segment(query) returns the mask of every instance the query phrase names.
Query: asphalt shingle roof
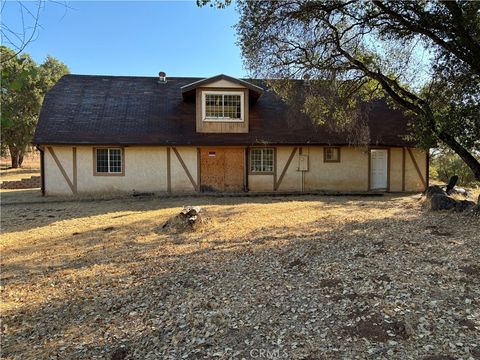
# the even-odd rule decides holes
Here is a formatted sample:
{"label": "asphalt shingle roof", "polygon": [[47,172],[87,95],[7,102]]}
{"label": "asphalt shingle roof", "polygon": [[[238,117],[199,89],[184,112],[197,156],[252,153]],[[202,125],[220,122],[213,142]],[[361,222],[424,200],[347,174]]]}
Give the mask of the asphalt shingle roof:
{"label": "asphalt shingle roof", "polygon": [[[156,77],[93,76],[85,75],[65,75],[59,81],[45,97],[33,141],[34,144],[70,144],[149,145],[213,145],[296,144],[316,144],[343,145],[348,143],[345,134],[331,132],[324,126],[315,125],[300,111],[294,112],[273,92],[262,86],[265,90],[255,103],[250,106],[250,132],[245,134],[208,134],[196,132],[194,100],[185,100],[182,95],[182,87],[203,79],[199,78],[170,77],[165,84],[159,84]],[[398,111],[390,109],[384,101],[377,101],[370,104],[371,108],[368,117],[371,145],[396,146],[405,146],[410,144],[402,138],[407,132],[407,119]]]}

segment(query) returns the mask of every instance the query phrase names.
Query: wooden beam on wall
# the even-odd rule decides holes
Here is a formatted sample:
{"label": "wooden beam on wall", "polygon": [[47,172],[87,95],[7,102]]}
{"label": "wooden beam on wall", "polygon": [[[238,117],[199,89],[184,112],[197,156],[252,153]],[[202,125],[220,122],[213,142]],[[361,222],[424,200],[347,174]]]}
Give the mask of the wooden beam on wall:
{"label": "wooden beam on wall", "polygon": [[68,176],[53,149],[51,146],[46,147],[49,151],[56,164],[65,180],[67,183],[73,194],[77,193],[76,192],[75,188],[72,182]]}
{"label": "wooden beam on wall", "polygon": [[167,147],[167,192],[171,193],[171,154],[170,147]]}
{"label": "wooden beam on wall", "polygon": [[273,188],[274,192],[276,190],[277,178],[277,147],[274,147],[274,158],[273,175]]}
{"label": "wooden beam on wall", "polygon": [[367,151],[368,153],[368,164],[367,168],[368,174],[368,184],[367,191],[370,191],[371,189],[371,150],[369,147]]}
{"label": "wooden beam on wall", "polygon": [[405,192],[405,181],[406,157],[406,151],[404,146],[402,149],[402,192]]}
{"label": "wooden beam on wall", "polygon": [[193,178],[185,163],[179,153],[175,147],[172,147],[173,150],[180,163],[184,170],[186,174],[193,186],[196,191],[198,191],[198,187],[197,184]]}
{"label": "wooden beam on wall", "polygon": [[274,188],[275,192],[279,187],[286,173],[294,157],[297,150],[297,147],[294,147],[283,169],[279,179],[278,180],[275,184]]}
{"label": "wooden beam on wall", "polygon": [[426,189],[429,185],[430,179],[429,170],[430,172],[430,154],[429,150],[430,150],[429,148],[426,152],[426,183],[425,187]]}
{"label": "wooden beam on wall", "polygon": [[75,147],[72,148],[73,167],[73,182],[74,192],[76,195],[77,191],[77,148]]}
{"label": "wooden beam on wall", "polygon": [[244,191],[248,192],[249,191],[248,186],[248,182],[249,164],[249,154],[248,147],[245,147],[244,154]]}
{"label": "wooden beam on wall", "polygon": [[421,173],[420,169],[416,161],[412,152],[411,148],[407,148],[408,151],[411,159],[419,177],[425,189],[426,187],[426,182],[422,174]]}
{"label": "wooden beam on wall", "polygon": [[201,149],[199,148],[197,148],[197,183],[198,189],[196,190],[200,191],[201,183]]}
{"label": "wooden beam on wall", "polygon": [[387,190],[389,193],[391,186],[390,187],[391,176],[391,151],[389,147],[387,150]]}

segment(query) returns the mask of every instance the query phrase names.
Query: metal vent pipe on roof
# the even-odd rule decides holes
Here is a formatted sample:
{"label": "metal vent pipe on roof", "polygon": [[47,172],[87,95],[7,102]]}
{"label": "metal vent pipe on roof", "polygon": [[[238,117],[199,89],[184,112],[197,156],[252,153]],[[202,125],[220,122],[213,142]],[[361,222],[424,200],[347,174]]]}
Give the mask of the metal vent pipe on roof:
{"label": "metal vent pipe on roof", "polygon": [[166,77],[166,73],[162,71],[158,74],[159,76],[158,83],[166,83],[167,81]]}

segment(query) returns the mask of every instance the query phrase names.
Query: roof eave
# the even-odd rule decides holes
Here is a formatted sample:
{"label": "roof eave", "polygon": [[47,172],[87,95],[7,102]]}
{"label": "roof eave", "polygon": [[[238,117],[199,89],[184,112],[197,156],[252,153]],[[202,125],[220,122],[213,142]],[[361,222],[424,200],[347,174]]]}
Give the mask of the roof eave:
{"label": "roof eave", "polygon": [[186,97],[190,96],[195,89],[204,85],[217,81],[222,80],[226,80],[243,86],[255,94],[252,94],[257,98],[263,94],[264,89],[251,83],[241,79],[231,77],[224,74],[220,74],[209,78],[202,79],[186,85],[182,86],[181,89],[183,96]]}

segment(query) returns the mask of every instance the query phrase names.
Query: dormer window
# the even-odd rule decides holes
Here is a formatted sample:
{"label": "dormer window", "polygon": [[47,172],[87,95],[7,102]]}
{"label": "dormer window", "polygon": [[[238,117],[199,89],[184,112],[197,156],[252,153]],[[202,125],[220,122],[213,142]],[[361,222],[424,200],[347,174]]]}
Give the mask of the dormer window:
{"label": "dormer window", "polygon": [[236,122],[244,122],[244,92],[240,91],[202,91],[203,117],[203,121]]}

